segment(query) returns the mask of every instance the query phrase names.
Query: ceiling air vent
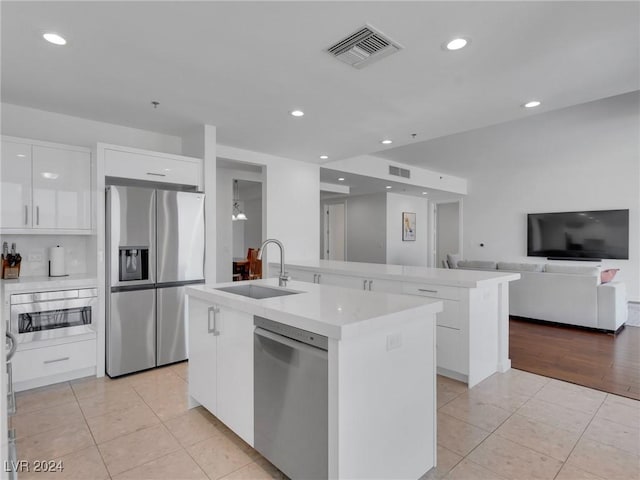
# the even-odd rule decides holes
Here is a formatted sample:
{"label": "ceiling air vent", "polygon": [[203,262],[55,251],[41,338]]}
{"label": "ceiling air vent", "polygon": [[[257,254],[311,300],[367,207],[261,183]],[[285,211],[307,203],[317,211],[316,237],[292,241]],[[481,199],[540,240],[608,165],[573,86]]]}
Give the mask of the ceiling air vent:
{"label": "ceiling air vent", "polygon": [[375,61],[385,57],[402,49],[403,47],[369,25],[365,25],[364,27],[328,48],[326,51],[339,60],[352,66],[359,69]]}
{"label": "ceiling air vent", "polygon": [[409,179],[410,177],[410,170],[390,165],[389,168],[389,174],[392,175]]}

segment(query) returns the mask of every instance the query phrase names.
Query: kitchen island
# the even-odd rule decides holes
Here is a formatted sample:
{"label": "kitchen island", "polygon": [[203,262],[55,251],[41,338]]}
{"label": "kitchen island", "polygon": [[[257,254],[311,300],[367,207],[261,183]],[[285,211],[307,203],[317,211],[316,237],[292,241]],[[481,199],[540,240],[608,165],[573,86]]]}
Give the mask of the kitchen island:
{"label": "kitchen island", "polygon": [[[201,404],[258,451],[257,436],[263,434],[254,422],[261,410],[261,398],[253,388],[264,380],[259,375],[261,363],[254,363],[254,352],[258,351],[259,340],[254,324],[265,319],[284,328],[294,327],[326,338],[326,399],[326,403],[327,457],[326,476],[330,478],[418,478],[432,468],[436,461],[435,338],[435,315],[442,310],[442,300],[353,290],[304,282],[290,281],[285,289],[277,287],[277,278],[240,283],[248,295],[250,285],[256,294],[264,287],[292,294],[270,298],[251,298],[220,289],[237,287],[238,283],[193,286],[186,289],[189,336],[189,394],[194,405]],[[295,477],[286,463],[269,458],[286,475]],[[301,408],[304,413],[304,406],[284,402],[280,410]],[[279,431],[273,430],[274,442],[278,442]],[[286,363],[292,356],[282,356],[279,360]]]}
{"label": "kitchen island", "polygon": [[[509,357],[509,282],[520,279],[519,273],[507,272],[435,268],[323,260],[287,263],[286,270],[294,280],[379,292],[399,293],[443,300],[444,308],[437,318],[437,370],[439,374],[467,383],[470,388],[494,373],[507,371],[511,364]],[[269,264],[269,276],[278,276],[280,268],[279,264]]]}

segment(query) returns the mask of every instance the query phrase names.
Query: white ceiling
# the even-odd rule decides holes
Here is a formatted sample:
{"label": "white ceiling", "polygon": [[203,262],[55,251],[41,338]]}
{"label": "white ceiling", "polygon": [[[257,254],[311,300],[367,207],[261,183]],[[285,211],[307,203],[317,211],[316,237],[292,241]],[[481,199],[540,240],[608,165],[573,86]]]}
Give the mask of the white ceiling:
{"label": "white ceiling", "polygon": [[[177,135],[201,123],[216,125],[219,143],[314,162],[325,152],[332,160],[384,150],[378,141],[385,137],[394,138],[392,148],[632,91],[639,89],[640,27],[638,2],[123,2],[2,2],[2,101],[98,120]],[[358,71],[330,57],[324,49],[368,22],[406,47],[402,51]],[[472,38],[469,47],[457,52],[443,52],[440,44],[458,34]],[[55,47],[41,40],[44,31],[56,31],[68,39],[67,47]],[[540,108],[526,112],[520,105],[533,97],[544,101]],[[298,120],[287,113],[301,107],[307,114]],[[152,99],[161,102],[158,109],[151,107]],[[420,163],[418,150],[411,160]]]}

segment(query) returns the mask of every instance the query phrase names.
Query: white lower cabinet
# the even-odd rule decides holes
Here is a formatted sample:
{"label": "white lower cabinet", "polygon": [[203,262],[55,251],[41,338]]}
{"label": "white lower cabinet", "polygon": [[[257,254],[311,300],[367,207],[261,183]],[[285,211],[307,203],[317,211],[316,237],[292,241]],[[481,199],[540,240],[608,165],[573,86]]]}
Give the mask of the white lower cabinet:
{"label": "white lower cabinet", "polygon": [[16,387],[16,391],[37,387],[88,375],[88,370],[96,368],[96,339],[81,341],[28,349],[18,350],[12,360],[13,381]]}
{"label": "white lower cabinet", "polygon": [[464,347],[465,341],[465,337],[461,330],[446,327],[438,325],[436,329],[436,350],[437,364],[438,368],[450,371],[445,373],[457,372],[464,375],[468,375],[468,348]]}
{"label": "white lower cabinet", "polygon": [[[287,272],[293,280],[312,283],[318,283],[318,273],[306,270],[298,269],[289,269]],[[279,276],[279,268],[277,272],[272,268],[271,271],[271,276]]]}
{"label": "white lower cabinet", "polygon": [[390,293],[403,294],[403,288],[401,282],[378,279],[373,278],[369,280],[368,286],[368,290],[375,291]]}
{"label": "white lower cabinet", "polygon": [[[299,269],[289,269],[288,272],[293,280],[322,284],[338,286],[357,289],[390,293],[403,293],[401,282],[356,276],[322,272],[316,272],[311,270]],[[272,267],[271,272],[271,276],[278,276],[276,272]]]}
{"label": "white lower cabinet", "polygon": [[[377,278],[366,273],[354,274],[350,267],[345,273],[337,273],[335,267],[328,271],[321,268],[301,268],[294,265],[287,267],[293,279],[297,280],[362,290],[422,296],[443,301],[443,311],[436,315],[436,325],[437,363],[438,373],[468,383],[470,388],[499,369],[498,348],[498,332],[499,314],[497,304],[497,286],[484,289],[451,285],[441,285],[424,280],[409,281],[402,279]],[[270,267],[270,276],[277,276],[276,268]]]}
{"label": "white lower cabinet", "polygon": [[205,302],[189,296],[188,301],[189,335],[189,395],[211,412],[248,443],[253,446],[253,319],[252,315]]}
{"label": "white lower cabinet", "polygon": [[253,446],[254,424],[253,359],[254,343],[253,334],[254,328],[253,315],[221,307],[219,311],[216,328],[220,331],[218,338],[217,382],[218,398],[218,418],[222,421],[249,444]]}
{"label": "white lower cabinet", "polygon": [[188,296],[188,310],[189,382],[189,394],[208,410],[217,413],[217,338],[211,333],[211,317],[213,313],[210,309],[216,307]]}

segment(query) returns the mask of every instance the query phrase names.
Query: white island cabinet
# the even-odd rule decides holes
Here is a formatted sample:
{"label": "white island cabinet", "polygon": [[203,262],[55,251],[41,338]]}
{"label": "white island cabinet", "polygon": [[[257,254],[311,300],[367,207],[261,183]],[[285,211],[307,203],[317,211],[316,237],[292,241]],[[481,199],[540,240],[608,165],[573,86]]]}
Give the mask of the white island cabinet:
{"label": "white island cabinet", "polygon": [[[504,372],[510,368],[508,340],[508,282],[520,279],[519,273],[452,269],[443,269],[409,266],[319,260],[319,261],[288,263],[285,268],[292,279],[320,284],[341,286],[361,290],[404,294],[443,300],[444,309],[437,317],[437,370],[439,374],[465,382],[472,387],[496,372]],[[279,276],[279,264],[269,264],[270,277]]]}
{"label": "white island cabinet", "polygon": [[[222,291],[217,288],[238,286],[240,282],[215,285],[190,286],[186,288],[190,358],[189,389],[192,405],[202,404],[253,447],[254,441],[254,315],[277,323],[327,337],[327,384],[328,477],[357,479],[382,478],[419,478],[436,464],[435,315],[442,310],[442,300],[366,291],[292,281],[285,288],[296,293],[286,296],[258,299]],[[278,288],[276,278],[240,283]]]}
{"label": "white island cabinet", "polygon": [[253,319],[252,315],[191,297],[189,301],[189,375],[190,395],[221,420],[249,444],[253,444],[253,424],[251,420],[253,413]]}

